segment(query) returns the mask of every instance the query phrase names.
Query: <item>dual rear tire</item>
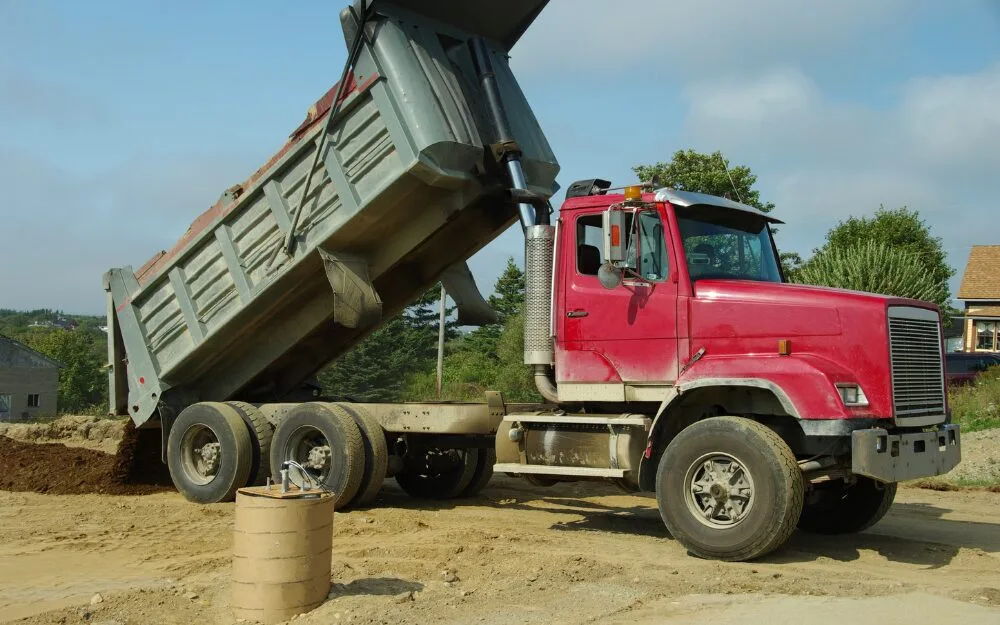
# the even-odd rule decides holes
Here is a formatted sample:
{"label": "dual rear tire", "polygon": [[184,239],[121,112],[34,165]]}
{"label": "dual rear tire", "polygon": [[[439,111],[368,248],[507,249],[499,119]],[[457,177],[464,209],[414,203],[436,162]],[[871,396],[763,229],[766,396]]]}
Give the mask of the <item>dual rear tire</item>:
{"label": "dual rear tire", "polygon": [[207,504],[233,500],[238,489],[246,486],[254,475],[255,464],[260,462],[259,445],[255,445],[250,429],[240,412],[233,405],[217,402],[202,402],[190,406],[181,412],[171,425],[167,442],[167,461],[172,481],[179,492],[190,501]]}
{"label": "dual rear tire", "polygon": [[[314,402],[298,405],[289,412],[277,427],[272,443],[270,463],[273,481],[281,483],[281,469],[290,461],[298,464],[286,466],[290,481],[300,486],[308,479],[311,487],[318,486],[334,494],[336,509],[367,506],[372,503],[383,485],[388,465],[388,451],[384,432],[378,422],[358,406],[332,403]],[[309,474],[304,478],[302,470]]]}
{"label": "dual rear tire", "polygon": [[481,492],[492,478],[496,457],[494,448],[439,449],[435,448],[418,452],[409,458],[403,470],[394,476],[397,483],[406,493],[415,498],[437,500],[471,497]]}
{"label": "dual rear tire", "polygon": [[305,479],[295,466],[288,466],[290,480],[300,486],[306,479],[310,484],[333,492],[337,509],[369,505],[380,491],[387,471],[388,453],[384,431],[376,420],[356,406],[315,402],[297,405],[287,413],[275,429],[253,404],[239,402],[201,402],[188,407],[173,421],[167,441],[167,461],[173,484],[187,500],[204,504],[234,500],[239,487],[264,484],[269,475],[276,483],[281,481],[281,470],[288,460],[302,467],[309,474]]}

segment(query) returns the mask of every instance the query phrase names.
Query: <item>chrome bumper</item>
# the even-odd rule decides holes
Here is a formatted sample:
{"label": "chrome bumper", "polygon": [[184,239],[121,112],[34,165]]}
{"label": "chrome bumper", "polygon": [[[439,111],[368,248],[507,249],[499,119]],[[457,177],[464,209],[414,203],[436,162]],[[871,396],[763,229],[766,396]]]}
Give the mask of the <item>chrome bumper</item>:
{"label": "chrome bumper", "polygon": [[945,474],[961,461],[959,426],[955,424],[941,425],[937,431],[900,434],[893,434],[884,429],[876,428],[857,430],[852,433],[852,472],[886,482],[897,482]]}

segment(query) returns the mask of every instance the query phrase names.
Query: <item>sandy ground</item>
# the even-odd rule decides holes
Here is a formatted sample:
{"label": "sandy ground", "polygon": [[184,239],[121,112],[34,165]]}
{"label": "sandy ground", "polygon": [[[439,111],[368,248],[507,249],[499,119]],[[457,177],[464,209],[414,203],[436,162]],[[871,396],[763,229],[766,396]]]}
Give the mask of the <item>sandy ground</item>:
{"label": "sandy ground", "polygon": [[[667,536],[651,498],[618,494],[608,488],[566,485],[545,490],[500,477],[477,498],[457,505],[434,506],[408,498],[390,481],[374,509],[335,514],[333,588],[328,602],[295,623],[680,623],[740,618],[745,622],[790,623],[1000,623],[1000,495],[983,492],[940,492],[903,488],[888,518],[863,534],[838,539],[795,534],[786,547],[757,563],[725,564],[694,559]],[[175,493],[135,496],[69,495],[61,496],[0,492],[0,622],[49,623],[234,623],[227,604],[233,504],[191,505]],[[102,595],[101,603],[89,603],[96,592]],[[445,583],[446,570],[459,580]]]}
{"label": "sandy ground", "polygon": [[[610,487],[573,484],[541,489],[510,478],[496,478],[479,497],[462,502],[434,503],[409,499],[390,479],[373,509],[336,514],[334,523],[333,588],[326,603],[294,623],[436,623],[533,624],[742,622],[776,624],[1000,624],[1000,494],[978,491],[941,492],[902,488],[889,515],[869,531],[849,537],[820,537],[797,533],[784,548],[755,563],[725,564],[691,558],[664,530],[652,497],[625,495]],[[0,492],[0,623],[231,624],[229,581],[233,504],[194,505],[172,491],[144,496],[56,495]]]}

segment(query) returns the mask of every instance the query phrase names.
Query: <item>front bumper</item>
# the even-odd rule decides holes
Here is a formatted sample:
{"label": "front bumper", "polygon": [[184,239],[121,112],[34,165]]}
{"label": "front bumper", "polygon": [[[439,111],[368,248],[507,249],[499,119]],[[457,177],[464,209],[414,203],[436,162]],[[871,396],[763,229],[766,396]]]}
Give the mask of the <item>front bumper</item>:
{"label": "front bumper", "polygon": [[895,434],[881,428],[874,428],[857,430],[852,433],[852,473],[891,483],[945,474],[961,461],[959,426],[955,424],[940,425],[937,431]]}

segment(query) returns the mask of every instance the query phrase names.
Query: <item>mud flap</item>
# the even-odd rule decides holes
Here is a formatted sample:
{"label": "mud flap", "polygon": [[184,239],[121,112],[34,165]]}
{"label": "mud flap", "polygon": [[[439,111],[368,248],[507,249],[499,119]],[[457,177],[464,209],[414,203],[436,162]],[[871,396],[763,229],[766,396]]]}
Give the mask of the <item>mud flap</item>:
{"label": "mud flap", "polygon": [[441,280],[448,295],[455,301],[458,311],[458,324],[464,326],[482,326],[499,322],[499,317],[483,297],[475,282],[473,275],[465,261],[448,268],[441,276]]}
{"label": "mud flap", "polygon": [[324,269],[333,291],[335,300],[333,318],[336,323],[348,328],[361,328],[376,324],[382,317],[382,302],[369,277],[367,261],[363,257],[317,249],[324,263]]}

